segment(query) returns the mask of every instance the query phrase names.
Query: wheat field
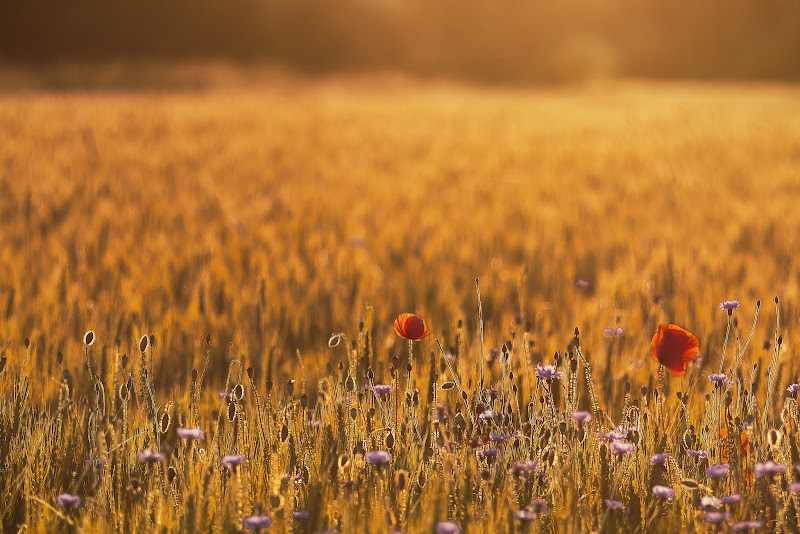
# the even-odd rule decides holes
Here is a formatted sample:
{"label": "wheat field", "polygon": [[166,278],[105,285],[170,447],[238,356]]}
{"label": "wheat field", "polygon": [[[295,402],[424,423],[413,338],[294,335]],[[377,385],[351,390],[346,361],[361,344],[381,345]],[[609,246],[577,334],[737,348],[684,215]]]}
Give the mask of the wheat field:
{"label": "wheat field", "polygon": [[[0,95],[0,332],[0,509],[3,532],[488,532],[797,531],[800,518],[797,390],[800,253],[800,88],[790,85],[624,81],[522,90],[391,79],[342,78],[212,90],[9,92]],[[699,354],[682,377],[672,377],[649,353],[658,324],[676,323],[699,337]],[[398,336],[392,324],[400,313],[421,315],[431,334],[413,343]],[[730,298],[742,303],[728,315],[719,305]]]}

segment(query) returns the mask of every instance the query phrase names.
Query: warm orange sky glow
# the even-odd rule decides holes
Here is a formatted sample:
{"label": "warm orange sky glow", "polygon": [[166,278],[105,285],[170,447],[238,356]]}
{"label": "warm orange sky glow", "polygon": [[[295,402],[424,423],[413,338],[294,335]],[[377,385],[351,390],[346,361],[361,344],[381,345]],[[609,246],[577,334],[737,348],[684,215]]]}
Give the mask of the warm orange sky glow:
{"label": "warm orange sky glow", "polygon": [[220,0],[146,0],[119,5],[101,0],[81,0],[66,3],[47,0],[5,2],[0,9],[0,61],[25,62],[204,59],[269,62],[308,72],[396,69],[422,75],[434,75],[494,82],[566,81],[590,77],[614,75],[687,78],[800,79],[800,8],[795,1],[696,0],[577,0],[569,2],[512,0],[497,3],[474,0],[407,1],[369,0],[241,0],[233,3]]}

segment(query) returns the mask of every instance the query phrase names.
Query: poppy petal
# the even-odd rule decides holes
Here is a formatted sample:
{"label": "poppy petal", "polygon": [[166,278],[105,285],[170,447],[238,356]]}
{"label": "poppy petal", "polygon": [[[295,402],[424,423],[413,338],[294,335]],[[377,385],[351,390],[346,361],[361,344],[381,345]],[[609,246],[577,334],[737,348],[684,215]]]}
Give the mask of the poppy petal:
{"label": "poppy petal", "polygon": [[418,341],[427,336],[430,332],[423,319],[418,315],[410,313],[403,313],[398,316],[394,325],[396,333],[401,337],[414,341]]}
{"label": "poppy petal", "polygon": [[399,337],[407,338],[406,331],[406,326],[407,320],[411,318],[415,314],[407,313],[399,314],[394,323],[395,331]]}
{"label": "poppy petal", "polygon": [[693,361],[699,353],[699,341],[692,333],[681,327],[673,324],[659,326],[651,341],[651,356],[669,369],[672,376],[682,376],[686,371],[689,362]]}
{"label": "poppy petal", "polygon": [[428,328],[423,319],[417,315],[411,315],[413,316],[406,320],[405,327],[406,337],[415,341],[419,341],[420,340],[429,334]]}

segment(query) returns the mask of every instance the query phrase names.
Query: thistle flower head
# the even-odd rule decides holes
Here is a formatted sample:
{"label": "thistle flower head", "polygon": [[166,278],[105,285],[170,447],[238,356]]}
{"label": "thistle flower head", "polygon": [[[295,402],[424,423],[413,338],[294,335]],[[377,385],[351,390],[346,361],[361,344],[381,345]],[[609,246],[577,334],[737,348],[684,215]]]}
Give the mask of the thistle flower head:
{"label": "thistle flower head", "polygon": [[786,469],[785,465],[775,463],[771,460],[765,462],[760,462],[756,464],[753,471],[756,477],[759,478],[763,476],[773,476],[777,474],[785,473]]}
{"label": "thistle flower head", "polygon": [[479,457],[486,458],[493,458],[497,456],[498,452],[499,451],[495,448],[488,448],[477,451],[478,458]]}
{"label": "thistle flower head", "polygon": [[543,365],[542,363],[538,363],[535,372],[537,377],[544,380],[549,380],[558,379],[562,377],[564,373],[562,371],[558,371],[554,365]]}
{"label": "thistle flower head", "polygon": [[624,441],[612,441],[609,446],[609,449],[613,452],[619,454],[625,454],[629,453],[633,451],[635,447],[632,443]]}
{"label": "thistle flower head", "polygon": [[724,383],[728,378],[726,374],[722,373],[713,373],[708,376],[709,381],[715,384],[717,384]]}
{"label": "thistle flower head", "polygon": [[652,455],[649,459],[651,466],[659,465],[663,465],[665,463],[669,456],[668,452],[663,452]]}
{"label": "thistle flower head", "polygon": [[156,463],[160,462],[164,459],[164,455],[152,448],[145,448],[140,451],[137,455],[139,461],[145,463]]}
{"label": "thistle flower head", "polygon": [[710,511],[705,513],[705,521],[709,523],[717,524],[728,520],[731,515],[727,512],[714,511]]}
{"label": "thistle flower head", "polygon": [[373,390],[375,394],[382,395],[388,395],[391,393],[392,389],[391,385],[383,384],[377,384],[373,386]]}
{"label": "thistle flower head", "polygon": [[742,495],[737,493],[732,493],[734,494],[727,495],[720,497],[720,502],[727,505],[732,504],[739,503],[742,499]]}
{"label": "thistle flower head", "polygon": [[592,414],[587,411],[576,411],[572,413],[572,417],[575,421],[583,423],[590,422],[592,421]]}
{"label": "thistle flower head", "polygon": [[239,454],[232,455],[224,455],[221,459],[221,463],[225,466],[230,468],[234,468],[239,466],[243,464],[245,460],[243,455]]}
{"label": "thistle flower head", "polygon": [[63,508],[69,508],[76,509],[81,505],[81,500],[79,496],[74,494],[62,493],[57,496],[56,499],[59,505]]}
{"label": "thistle flower head", "polygon": [[661,498],[667,500],[672,500],[675,496],[675,490],[671,487],[660,485],[655,485],[652,489],[653,494]]}
{"label": "thistle flower head", "polygon": [[529,510],[524,509],[514,511],[514,518],[521,522],[530,522],[535,521],[537,517],[534,513]]}
{"label": "thistle flower head", "polygon": [[391,459],[389,452],[382,450],[373,450],[367,452],[364,457],[366,462],[372,465],[383,465],[389,463]]}
{"label": "thistle flower head", "polygon": [[723,478],[728,476],[730,468],[728,463],[723,463],[709,466],[706,470],[706,475],[711,478]]}
{"label": "thistle flower head", "polygon": [[461,530],[460,526],[456,523],[452,521],[438,521],[435,526],[435,534],[460,534]]}
{"label": "thistle flower head", "polygon": [[258,530],[263,528],[267,528],[271,525],[272,521],[270,517],[265,515],[252,515],[244,518],[243,523],[243,528],[247,530]]}
{"label": "thistle flower head", "polygon": [[205,435],[205,431],[198,427],[181,427],[176,430],[178,436],[182,439],[191,440],[200,440],[204,439]]}

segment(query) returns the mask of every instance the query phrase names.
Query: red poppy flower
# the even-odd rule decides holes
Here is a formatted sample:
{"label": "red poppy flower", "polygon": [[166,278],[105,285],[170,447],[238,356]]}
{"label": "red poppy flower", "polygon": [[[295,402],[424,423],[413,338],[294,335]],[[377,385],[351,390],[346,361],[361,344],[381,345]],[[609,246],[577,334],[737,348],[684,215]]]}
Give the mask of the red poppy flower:
{"label": "red poppy flower", "polygon": [[399,315],[395,321],[394,326],[396,332],[399,336],[409,340],[418,341],[425,337],[430,333],[428,327],[420,316],[412,313],[404,313]]}
{"label": "red poppy flower", "polygon": [[673,376],[682,376],[686,372],[688,364],[698,356],[699,350],[699,342],[696,336],[682,327],[672,324],[667,325],[659,325],[657,331],[651,339],[651,355],[661,364],[668,368]]}

